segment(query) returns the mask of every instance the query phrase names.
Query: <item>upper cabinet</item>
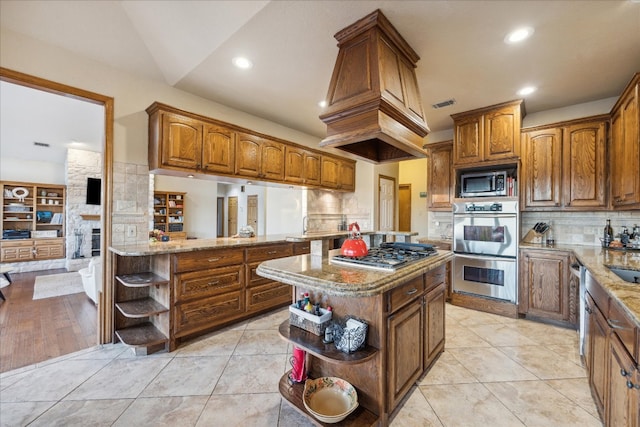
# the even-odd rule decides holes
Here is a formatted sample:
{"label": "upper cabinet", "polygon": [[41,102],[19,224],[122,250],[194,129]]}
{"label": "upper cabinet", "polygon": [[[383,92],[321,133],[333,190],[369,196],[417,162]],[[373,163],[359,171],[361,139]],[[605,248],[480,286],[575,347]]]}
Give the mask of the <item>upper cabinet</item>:
{"label": "upper cabinet", "polygon": [[607,208],[606,190],[607,186],[606,173],[606,117],[564,123],[545,128],[537,128],[523,132],[522,139],[523,162],[522,167],[524,189],[522,199],[522,210],[590,210]]}
{"label": "upper cabinet", "polygon": [[453,152],[453,141],[440,142],[442,143],[429,144],[427,149],[428,157],[428,209],[435,211],[451,211],[454,186],[454,178],[452,164]]}
{"label": "upper cabinet", "polygon": [[317,186],[321,184],[321,154],[293,146],[285,146],[285,181],[298,184],[304,184]]}
{"label": "upper cabinet", "polygon": [[[335,156],[325,156],[336,164],[325,167],[321,159],[325,157],[322,152],[285,141],[199,115],[184,111],[156,102],[146,110],[149,115],[149,168],[151,172],[164,173],[182,176],[193,174],[208,175],[221,175],[239,178],[248,178],[265,181],[350,191],[355,191],[355,161]],[[323,172],[326,168],[328,176],[323,177]]]}
{"label": "upper cabinet", "polygon": [[355,191],[355,162],[353,161],[331,156],[323,155],[321,159],[321,178],[322,186],[336,189],[344,191]]}
{"label": "upper cabinet", "polygon": [[451,115],[454,122],[453,164],[465,166],[475,165],[479,166],[483,163],[520,158],[520,131],[522,116],[522,99],[479,109]]}
{"label": "upper cabinet", "polygon": [[244,133],[238,133],[235,174],[247,177],[280,181],[284,180],[284,161],[285,149],[283,144],[260,137],[252,134]]}
{"label": "upper cabinet", "polygon": [[611,113],[611,146],[610,165],[612,173],[611,191],[612,205],[614,209],[640,209],[640,176],[638,169],[640,162],[640,110],[639,106],[640,98],[639,90],[640,82],[640,73],[636,73],[632,80],[614,106]]}

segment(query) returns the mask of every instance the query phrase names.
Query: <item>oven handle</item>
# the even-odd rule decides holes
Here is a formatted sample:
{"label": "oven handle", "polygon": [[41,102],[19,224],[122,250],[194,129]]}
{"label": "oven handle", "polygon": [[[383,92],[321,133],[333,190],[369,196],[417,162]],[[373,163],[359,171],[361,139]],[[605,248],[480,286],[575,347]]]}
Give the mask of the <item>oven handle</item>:
{"label": "oven handle", "polygon": [[495,211],[479,211],[473,214],[467,213],[463,213],[459,214],[455,213],[453,215],[454,219],[470,219],[482,217],[487,217],[491,216],[491,218],[505,218],[510,219],[517,218],[517,214],[509,213],[498,213]]}
{"label": "oven handle", "polygon": [[489,261],[493,261],[512,262],[514,263],[518,260],[514,257],[497,257],[488,255],[474,254],[466,254],[454,253],[456,258],[461,258],[477,260]]}

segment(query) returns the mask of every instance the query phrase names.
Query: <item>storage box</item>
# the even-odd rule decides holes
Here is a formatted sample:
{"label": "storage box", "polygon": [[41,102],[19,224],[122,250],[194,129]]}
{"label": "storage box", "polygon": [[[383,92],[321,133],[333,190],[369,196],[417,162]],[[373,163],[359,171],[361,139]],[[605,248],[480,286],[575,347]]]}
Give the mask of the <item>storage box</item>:
{"label": "storage box", "polygon": [[31,231],[31,238],[53,238],[57,237],[57,231],[55,230],[37,230],[35,231]]}
{"label": "storage box", "polygon": [[319,316],[309,313],[303,310],[298,309],[295,304],[289,305],[290,316],[289,320],[291,325],[298,327],[319,336],[323,335],[332,317],[332,312],[322,308],[320,308],[321,315]]}

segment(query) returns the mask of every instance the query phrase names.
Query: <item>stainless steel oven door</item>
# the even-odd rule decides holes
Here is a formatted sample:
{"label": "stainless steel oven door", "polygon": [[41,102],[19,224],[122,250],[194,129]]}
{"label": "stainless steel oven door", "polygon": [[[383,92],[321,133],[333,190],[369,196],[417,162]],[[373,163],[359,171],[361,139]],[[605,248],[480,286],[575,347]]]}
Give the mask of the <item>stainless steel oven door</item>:
{"label": "stainless steel oven door", "polygon": [[513,258],[490,257],[475,255],[467,255],[455,254],[453,262],[453,288],[454,292],[461,292],[511,301],[513,303],[517,303],[517,260]]}
{"label": "stainless steel oven door", "polygon": [[483,213],[481,214],[454,214],[453,219],[453,251],[457,253],[463,253],[517,257],[518,225],[517,214]]}

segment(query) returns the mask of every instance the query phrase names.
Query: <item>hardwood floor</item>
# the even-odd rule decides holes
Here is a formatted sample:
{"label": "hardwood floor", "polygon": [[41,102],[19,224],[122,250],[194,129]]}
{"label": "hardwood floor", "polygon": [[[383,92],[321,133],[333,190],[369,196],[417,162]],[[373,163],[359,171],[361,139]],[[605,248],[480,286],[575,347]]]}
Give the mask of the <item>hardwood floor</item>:
{"label": "hardwood floor", "polygon": [[43,275],[65,273],[63,269],[11,274],[13,284],[1,289],[7,301],[0,300],[0,373],[94,346],[97,342],[97,308],[84,292],[80,293],[36,300],[32,300],[35,278]]}

